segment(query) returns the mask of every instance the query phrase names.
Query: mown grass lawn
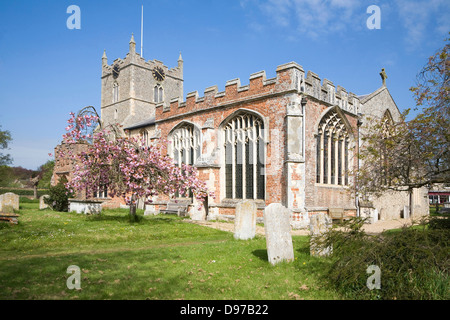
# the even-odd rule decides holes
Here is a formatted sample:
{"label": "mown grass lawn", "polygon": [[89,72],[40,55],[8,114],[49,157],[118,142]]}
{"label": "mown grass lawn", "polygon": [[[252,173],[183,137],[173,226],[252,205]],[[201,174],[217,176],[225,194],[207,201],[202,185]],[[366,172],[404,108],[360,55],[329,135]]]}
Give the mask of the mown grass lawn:
{"label": "mown grass lawn", "polygon": [[[235,299],[276,300],[303,299],[341,299],[337,293],[321,285],[320,274],[327,261],[309,256],[309,237],[293,237],[295,261],[272,266],[268,263],[265,238],[258,236],[254,240],[240,241],[234,239],[232,233],[221,231],[184,222],[181,218],[164,215],[144,217],[138,223],[129,223],[127,210],[116,210],[104,211],[101,216],[86,216],[73,213],[63,213],[46,210],[39,211],[37,203],[21,201],[19,225],[0,224],[0,299],[147,299],[231,300]],[[81,290],[69,290],[65,282],[72,275],[66,272],[70,265],[77,265],[81,270]]]}

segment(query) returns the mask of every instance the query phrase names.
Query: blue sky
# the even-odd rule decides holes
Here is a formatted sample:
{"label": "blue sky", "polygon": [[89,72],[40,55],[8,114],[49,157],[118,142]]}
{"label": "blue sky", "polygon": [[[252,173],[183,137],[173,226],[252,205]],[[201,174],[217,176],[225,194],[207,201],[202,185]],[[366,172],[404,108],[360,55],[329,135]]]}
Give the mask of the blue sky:
{"label": "blue sky", "polygon": [[[274,77],[276,66],[292,61],[299,63],[306,71],[310,70],[358,95],[373,92],[381,86],[380,70],[384,67],[388,75],[387,85],[400,110],[414,106],[414,100],[409,88],[415,84],[415,77],[430,56],[442,47],[450,29],[450,4],[448,0],[381,1],[331,0],[325,1],[303,0],[200,0],[132,0],[124,1],[88,0],[42,0],[38,1],[0,0],[0,125],[11,132],[13,140],[8,151],[14,159],[13,165],[34,169],[52,158],[47,156],[60,141],[70,112],[75,112],[88,104],[100,109],[101,71],[101,57],[105,49],[110,63],[126,55],[132,32],[140,52],[140,25],[141,5],[144,5],[144,59],[159,59],[169,67],[176,67],[180,51],[184,61],[184,99],[188,92],[197,90],[201,96],[205,88],[216,85],[223,91],[227,80],[240,78],[242,85],[248,84],[249,75],[265,69],[267,77]],[[81,29],[68,30],[66,22],[71,15],[66,12],[69,5],[77,5],[81,11]],[[366,11],[371,4],[380,7],[381,29],[368,29],[366,21],[372,15]]]}

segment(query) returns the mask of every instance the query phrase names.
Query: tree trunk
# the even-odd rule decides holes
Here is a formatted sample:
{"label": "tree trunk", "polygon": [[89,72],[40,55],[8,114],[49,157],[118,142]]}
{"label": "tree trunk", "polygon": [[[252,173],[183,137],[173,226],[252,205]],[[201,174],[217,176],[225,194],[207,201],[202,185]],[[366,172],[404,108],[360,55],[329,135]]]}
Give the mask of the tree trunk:
{"label": "tree trunk", "polygon": [[34,185],[33,188],[34,195],[34,199],[37,199],[37,185]]}
{"label": "tree trunk", "polygon": [[413,213],[413,190],[415,189],[410,189],[409,192],[409,218],[412,219]]}
{"label": "tree trunk", "polygon": [[137,221],[136,208],[136,200],[135,195],[132,195],[132,197],[129,210],[130,218],[131,221],[133,222]]}

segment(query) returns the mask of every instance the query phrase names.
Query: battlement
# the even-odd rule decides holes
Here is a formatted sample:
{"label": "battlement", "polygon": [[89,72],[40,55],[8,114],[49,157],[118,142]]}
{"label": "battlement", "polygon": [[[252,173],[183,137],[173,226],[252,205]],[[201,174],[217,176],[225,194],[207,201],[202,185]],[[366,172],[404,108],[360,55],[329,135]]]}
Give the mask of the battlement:
{"label": "battlement", "polygon": [[111,65],[107,64],[106,59],[102,66],[102,78],[108,76],[112,74],[113,66],[118,65],[121,70],[127,67],[132,65],[140,67],[147,70],[151,72],[157,66],[162,68],[167,76],[173,78],[183,80],[183,71],[182,60],[178,60],[178,64],[176,67],[170,68],[164,64],[160,61],[155,59],[153,60],[146,60],[138,53],[134,52],[129,52],[124,59],[119,58],[115,59]]}
{"label": "battlement", "polygon": [[205,89],[203,96],[199,96],[198,91],[194,91],[187,94],[184,102],[181,97],[172,99],[168,104],[161,103],[156,106],[156,111],[157,119],[161,119],[206,109],[222,106],[232,105],[238,103],[248,103],[263,98],[268,98],[288,93],[303,93],[313,98],[331,105],[337,105],[343,110],[356,115],[359,111],[360,106],[360,102],[354,93],[348,93],[343,87],[339,86],[335,87],[329,79],[323,79],[322,83],[320,77],[312,71],[308,71],[305,78],[305,72],[301,66],[294,62],[290,62],[277,67],[276,72],[276,77],[267,79],[265,71],[261,71],[251,74],[249,78],[249,84],[243,86],[239,78],[226,81],[224,91],[219,91],[217,84]]}
{"label": "battlement", "polygon": [[323,101],[331,105],[337,105],[343,110],[356,115],[360,109],[360,101],[354,93],[347,93],[346,89],[340,86],[335,87],[331,81],[327,79],[323,79],[322,84],[319,76],[311,71],[308,71],[306,78],[304,82],[305,83],[300,86],[304,89],[301,91],[318,100]]}

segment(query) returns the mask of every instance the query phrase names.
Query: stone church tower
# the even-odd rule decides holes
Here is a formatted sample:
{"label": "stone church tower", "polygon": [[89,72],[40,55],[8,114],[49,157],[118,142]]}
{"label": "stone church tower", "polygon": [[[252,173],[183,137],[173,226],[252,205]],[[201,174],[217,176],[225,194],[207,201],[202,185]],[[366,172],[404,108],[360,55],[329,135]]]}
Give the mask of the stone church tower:
{"label": "stone church tower", "polygon": [[183,61],[181,55],[179,57],[177,67],[170,69],[159,60],[147,61],[136,52],[136,45],[133,34],[129,43],[129,51],[124,59],[117,59],[109,66],[105,51],[102,58],[101,97],[101,118],[105,126],[114,123],[119,123],[125,128],[149,121],[155,117],[155,108],[159,106],[168,106],[171,100],[175,98],[181,98],[183,95]]}

